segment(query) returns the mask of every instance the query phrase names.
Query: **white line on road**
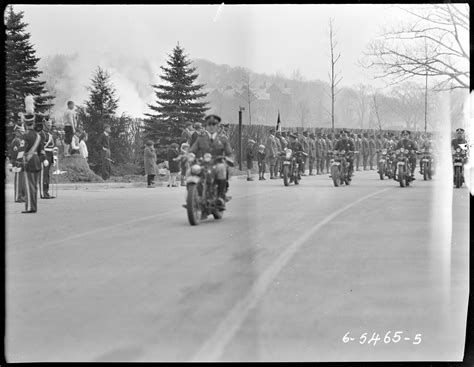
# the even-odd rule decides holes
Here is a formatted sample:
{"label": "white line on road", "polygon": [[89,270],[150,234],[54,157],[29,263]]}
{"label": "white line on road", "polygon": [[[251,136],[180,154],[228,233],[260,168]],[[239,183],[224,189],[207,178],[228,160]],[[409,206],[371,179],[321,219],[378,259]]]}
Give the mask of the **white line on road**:
{"label": "white line on road", "polygon": [[220,357],[226,346],[234,336],[252,308],[258,303],[278,274],[306,241],[326,224],[345,211],[365,200],[391,189],[390,187],[367,195],[347,205],[328,216],[301,236],[284,250],[276,260],[261,274],[245,297],[238,302],[220,323],[213,333],[201,347],[195,355],[192,361],[215,361]]}

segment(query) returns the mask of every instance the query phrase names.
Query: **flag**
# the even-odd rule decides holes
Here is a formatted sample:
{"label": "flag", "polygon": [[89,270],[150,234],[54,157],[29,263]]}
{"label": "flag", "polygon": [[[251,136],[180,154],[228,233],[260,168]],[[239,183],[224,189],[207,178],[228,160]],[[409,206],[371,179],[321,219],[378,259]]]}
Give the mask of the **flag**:
{"label": "flag", "polygon": [[281,124],[280,117],[280,113],[278,110],[278,114],[277,121],[276,130],[277,132],[281,132]]}

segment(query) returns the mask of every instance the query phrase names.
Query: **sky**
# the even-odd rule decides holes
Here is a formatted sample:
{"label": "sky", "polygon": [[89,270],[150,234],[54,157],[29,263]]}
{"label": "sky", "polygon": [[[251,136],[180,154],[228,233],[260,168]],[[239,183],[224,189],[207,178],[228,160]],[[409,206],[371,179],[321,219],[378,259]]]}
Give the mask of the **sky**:
{"label": "sky", "polygon": [[130,93],[121,99],[120,110],[133,112],[142,108],[152,94],[143,90],[158,81],[159,67],[164,64],[167,56],[178,42],[191,58],[203,58],[215,63],[246,67],[255,72],[269,74],[280,73],[288,77],[298,68],[305,80],[321,79],[327,82],[330,63],[329,42],[329,19],[333,17],[336,30],[337,47],[341,54],[339,69],[343,78],[341,85],[351,86],[359,83],[376,84],[368,73],[356,64],[367,44],[384,25],[399,23],[407,14],[391,5],[330,5],[109,5],[15,5],[15,9],[24,11],[24,17],[38,56],[42,58],[57,54],[78,54],[74,70],[83,91],[97,65],[107,68],[113,75],[113,80],[119,92],[134,89],[134,95]]}

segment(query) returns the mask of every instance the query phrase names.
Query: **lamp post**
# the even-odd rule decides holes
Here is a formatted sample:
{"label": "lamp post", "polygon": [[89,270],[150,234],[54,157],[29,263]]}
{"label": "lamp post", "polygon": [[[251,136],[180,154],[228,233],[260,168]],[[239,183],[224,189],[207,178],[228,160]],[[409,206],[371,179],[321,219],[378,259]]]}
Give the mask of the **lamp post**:
{"label": "lamp post", "polygon": [[242,171],[242,111],[246,110],[245,109],[245,107],[239,106],[239,148],[239,170]]}

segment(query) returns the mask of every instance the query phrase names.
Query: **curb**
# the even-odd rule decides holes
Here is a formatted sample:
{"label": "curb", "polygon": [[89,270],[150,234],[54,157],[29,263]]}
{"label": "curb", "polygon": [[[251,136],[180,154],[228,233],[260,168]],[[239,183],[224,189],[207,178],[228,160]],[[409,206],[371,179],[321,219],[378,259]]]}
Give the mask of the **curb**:
{"label": "curb", "polygon": [[[143,182],[120,182],[98,183],[88,183],[84,182],[78,183],[63,183],[57,184],[57,188],[61,190],[77,190],[100,189],[128,188],[146,188],[145,178]],[[157,187],[166,187],[168,181],[159,181],[154,185]],[[238,175],[236,176],[231,176],[230,180],[234,179],[246,179],[247,175]],[[5,183],[5,189],[13,189],[13,183]]]}

